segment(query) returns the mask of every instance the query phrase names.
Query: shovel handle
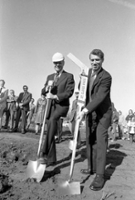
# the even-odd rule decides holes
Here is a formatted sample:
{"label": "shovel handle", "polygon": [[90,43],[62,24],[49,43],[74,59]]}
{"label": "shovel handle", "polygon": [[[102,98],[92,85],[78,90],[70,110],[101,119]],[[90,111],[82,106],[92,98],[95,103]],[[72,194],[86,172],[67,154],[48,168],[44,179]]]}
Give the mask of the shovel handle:
{"label": "shovel handle", "polygon": [[[38,149],[37,156],[38,158],[39,156],[41,147],[44,133],[45,128],[45,124],[48,111],[49,105],[49,101],[50,103],[51,99],[47,99],[47,103],[45,109],[43,123],[40,136]],[[49,92],[50,94],[51,88],[51,87],[50,85]]]}
{"label": "shovel handle", "polygon": [[[80,124],[80,119],[77,119],[75,123],[74,139],[73,147],[71,161],[70,170],[69,174],[69,178],[68,182],[70,182],[72,178],[74,167],[74,163],[76,152],[77,141],[79,128]],[[82,107],[83,106],[79,105],[78,110],[78,112],[80,112]]]}

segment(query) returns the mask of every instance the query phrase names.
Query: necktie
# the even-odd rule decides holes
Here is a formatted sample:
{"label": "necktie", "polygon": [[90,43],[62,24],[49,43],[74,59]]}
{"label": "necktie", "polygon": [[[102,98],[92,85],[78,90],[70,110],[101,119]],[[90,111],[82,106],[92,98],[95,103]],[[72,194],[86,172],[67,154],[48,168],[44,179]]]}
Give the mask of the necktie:
{"label": "necktie", "polygon": [[91,75],[89,85],[89,97],[90,101],[92,101],[91,96],[92,87],[94,82],[96,73],[93,72]]}
{"label": "necktie", "polygon": [[54,77],[54,84],[56,84],[58,82],[59,78],[59,73],[56,73]]}

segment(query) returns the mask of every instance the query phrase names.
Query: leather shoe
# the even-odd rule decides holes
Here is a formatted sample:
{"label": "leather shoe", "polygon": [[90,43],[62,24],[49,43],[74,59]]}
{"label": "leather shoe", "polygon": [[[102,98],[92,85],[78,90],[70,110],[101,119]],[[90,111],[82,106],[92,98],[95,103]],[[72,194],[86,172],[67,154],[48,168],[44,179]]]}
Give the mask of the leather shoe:
{"label": "leather shoe", "polygon": [[105,182],[104,177],[103,175],[96,175],[96,176],[90,186],[90,189],[96,191],[101,190],[103,187]]}
{"label": "leather shoe", "polygon": [[81,169],[81,173],[87,175],[91,175],[91,169]]}
{"label": "leather shoe", "polygon": [[18,130],[19,129],[15,128],[14,127],[13,132],[18,132]]}
{"label": "leather shoe", "polygon": [[10,133],[14,131],[13,130],[11,127],[9,130]]}
{"label": "leather shoe", "polygon": [[25,134],[26,132],[23,128],[21,131],[22,134]]}

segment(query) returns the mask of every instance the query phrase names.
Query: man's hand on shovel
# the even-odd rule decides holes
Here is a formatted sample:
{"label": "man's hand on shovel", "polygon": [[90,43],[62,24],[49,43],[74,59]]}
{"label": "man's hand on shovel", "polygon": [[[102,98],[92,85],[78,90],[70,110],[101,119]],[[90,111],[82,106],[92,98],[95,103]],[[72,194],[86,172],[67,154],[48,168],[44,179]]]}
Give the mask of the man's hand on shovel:
{"label": "man's hand on shovel", "polygon": [[83,121],[82,120],[84,116],[84,115],[88,113],[88,109],[86,108],[83,109],[83,110],[79,112],[77,116],[77,120]]}
{"label": "man's hand on shovel", "polygon": [[48,94],[47,92],[46,98],[49,99],[54,99],[58,100],[58,96],[57,95],[53,95],[53,94],[49,92]]}

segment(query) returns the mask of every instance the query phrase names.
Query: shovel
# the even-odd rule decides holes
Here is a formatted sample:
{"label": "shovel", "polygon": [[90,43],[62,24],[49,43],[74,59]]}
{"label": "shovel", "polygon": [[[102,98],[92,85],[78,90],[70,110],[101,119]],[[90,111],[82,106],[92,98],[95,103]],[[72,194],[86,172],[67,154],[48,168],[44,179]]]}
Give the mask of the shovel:
{"label": "shovel", "polygon": [[72,182],[72,179],[74,167],[75,156],[76,152],[77,140],[79,127],[80,121],[78,118],[76,121],[75,128],[75,132],[74,136],[75,134],[74,140],[72,144],[73,145],[72,148],[73,148],[72,153],[71,164],[70,166],[69,179],[61,184],[59,189],[59,193],[62,195],[74,195],[79,194],[81,193],[80,188],[80,182]]}
{"label": "shovel", "polygon": [[[41,181],[44,174],[46,168],[46,164],[41,164],[38,159],[36,161],[32,161],[30,160],[27,167],[26,174],[27,178],[31,178],[36,179],[37,182],[40,182]],[[38,150],[37,154],[37,158],[39,158],[41,148],[43,139],[44,132],[45,128],[45,124],[48,111],[48,110],[50,103],[50,99],[47,99],[47,102],[44,115],[43,124],[41,131],[39,142]],[[51,84],[50,86],[49,93],[51,89]]]}

